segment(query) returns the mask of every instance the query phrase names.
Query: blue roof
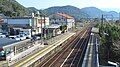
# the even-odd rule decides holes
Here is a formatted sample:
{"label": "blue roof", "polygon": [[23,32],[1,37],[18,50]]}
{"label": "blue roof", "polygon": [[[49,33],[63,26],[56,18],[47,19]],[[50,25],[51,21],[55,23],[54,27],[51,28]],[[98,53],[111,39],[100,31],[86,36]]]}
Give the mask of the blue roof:
{"label": "blue roof", "polygon": [[19,42],[14,39],[4,38],[0,38],[0,47],[1,47],[12,44],[12,43]]}

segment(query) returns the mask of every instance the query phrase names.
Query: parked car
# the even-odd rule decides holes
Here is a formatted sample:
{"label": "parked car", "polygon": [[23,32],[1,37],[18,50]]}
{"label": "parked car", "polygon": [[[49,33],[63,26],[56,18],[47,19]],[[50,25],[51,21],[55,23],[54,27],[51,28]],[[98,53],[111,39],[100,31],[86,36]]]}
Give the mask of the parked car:
{"label": "parked car", "polygon": [[4,36],[5,34],[7,38],[9,36],[8,32],[3,32]]}
{"label": "parked car", "polygon": [[21,29],[20,34],[25,34],[25,35],[27,39],[31,39],[32,35],[31,37],[31,29]]}
{"label": "parked car", "polygon": [[20,39],[23,40],[27,39],[26,38],[26,36],[22,35],[20,35]]}
{"label": "parked car", "polygon": [[0,33],[0,38],[5,38],[6,36],[7,35],[1,34]]}
{"label": "parked car", "polygon": [[40,37],[36,36],[36,39],[39,40],[40,40]]}
{"label": "parked car", "polygon": [[27,33],[25,33],[26,39],[30,39],[31,37],[31,35]]}
{"label": "parked car", "polygon": [[27,39],[31,38],[31,35],[29,33],[21,32],[20,31],[20,35],[22,35],[26,36],[26,40]]}
{"label": "parked car", "polygon": [[18,35],[14,36],[9,36],[10,39],[21,40],[20,36]]}
{"label": "parked car", "polygon": [[21,40],[20,36],[18,35],[13,39],[17,40]]}
{"label": "parked car", "polygon": [[10,39],[14,39],[17,35],[12,35],[14,36],[9,36]]}
{"label": "parked car", "polygon": [[47,41],[46,43],[45,41],[44,45],[48,45]]}
{"label": "parked car", "polygon": [[13,36],[9,36],[10,39],[21,40],[19,35],[15,35]]}
{"label": "parked car", "polygon": [[25,40],[26,38],[26,36],[22,35],[16,35],[12,36],[9,36],[9,38],[17,40]]}

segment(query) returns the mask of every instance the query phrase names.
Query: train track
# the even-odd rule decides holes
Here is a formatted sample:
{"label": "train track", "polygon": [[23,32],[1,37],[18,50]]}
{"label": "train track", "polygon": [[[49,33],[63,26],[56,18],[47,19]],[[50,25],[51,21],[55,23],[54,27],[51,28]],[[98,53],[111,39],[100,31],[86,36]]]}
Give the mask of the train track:
{"label": "train track", "polygon": [[[89,33],[87,33],[91,30],[89,29],[86,30],[84,30],[77,34],[77,35],[64,45],[62,47],[63,49],[59,52],[58,52],[52,56],[46,61],[45,61],[38,66],[39,67],[67,67],[65,66],[70,67],[72,67],[77,65],[78,67],[81,62],[81,60],[83,56],[84,52],[82,52],[86,50],[85,49],[87,45],[86,46],[89,36],[88,38]],[[78,62],[78,64],[76,64],[76,58]]]}
{"label": "train track", "polygon": [[79,44],[75,44],[78,46],[74,47],[74,50],[70,55],[69,54],[67,59],[69,60],[64,61],[61,65],[60,67],[81,67],[82,62],[84,55],[87,45],[87,44],[89,40],[89,33],[87,33],[81,40],[81,42],[77,43]]}

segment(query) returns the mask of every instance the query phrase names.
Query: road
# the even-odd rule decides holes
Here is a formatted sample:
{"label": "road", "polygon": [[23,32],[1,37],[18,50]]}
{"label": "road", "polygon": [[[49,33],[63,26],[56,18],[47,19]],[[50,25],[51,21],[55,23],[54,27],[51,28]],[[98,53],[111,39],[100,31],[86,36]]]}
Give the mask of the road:
{"label": "road", "polygon": [[80,67],[82,64],[81,65],[85,52],[89,39],[91,28],[88,28],[83,30],[77,34],[76,35],[75,37],[74,37],[70,40],[66,44],[62,46],[62,50],[59,52],[53,55],[45,61],[41,63],[38,67]]}

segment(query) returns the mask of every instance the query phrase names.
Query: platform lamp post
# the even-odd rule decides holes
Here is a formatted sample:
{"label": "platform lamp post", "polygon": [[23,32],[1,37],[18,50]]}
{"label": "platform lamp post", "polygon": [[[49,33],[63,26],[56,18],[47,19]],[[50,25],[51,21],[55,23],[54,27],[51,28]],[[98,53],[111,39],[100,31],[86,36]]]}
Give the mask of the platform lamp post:
{"label": "platform lamp post", "polygon": [[[41,20],[41,32],[43,36],[40,37],[43,37],[44,41],[46,38],[46,21],[45,14],[41,12],[40,14]],[[42,23],[44,23],[44,27],[43,24]],[[43,22],[42,20],[43,18]],[[43,26],[43,27],[42,28],[42,26]]]}
{"label": "platform lamp post", "polygon": [[103,21],[104,23],[103,19],[103,15],[102,13],[101,25],[103,25]]}

